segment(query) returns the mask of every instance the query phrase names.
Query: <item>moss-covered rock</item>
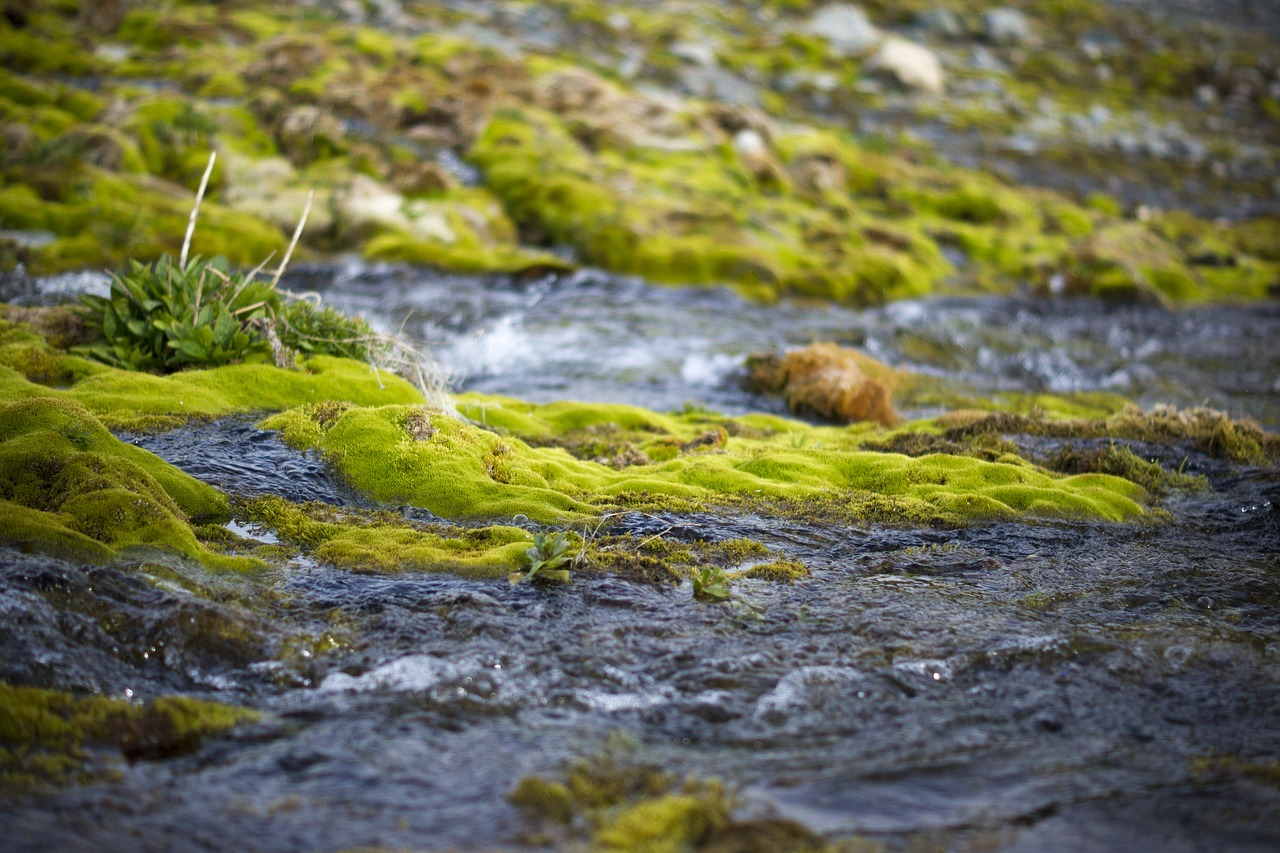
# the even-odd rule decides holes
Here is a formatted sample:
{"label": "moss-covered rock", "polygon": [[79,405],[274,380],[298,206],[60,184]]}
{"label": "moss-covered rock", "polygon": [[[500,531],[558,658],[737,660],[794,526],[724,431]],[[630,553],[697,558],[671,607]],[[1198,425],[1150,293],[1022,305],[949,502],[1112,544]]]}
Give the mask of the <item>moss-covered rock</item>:
{"label": "moss-covered rock", "polygon": [[445,571],[471,577],[505,577],[523,564],[530,541],[528,533],[520,528],[497,526],[473,528],[416,525],[390,513],[364,513],[338,510],[320,504],[294,505],[278,498],[267,497],[246,502],[237,511],[237,517],[273,530],[282,540],[304,547],[315,560],[359,572]]}

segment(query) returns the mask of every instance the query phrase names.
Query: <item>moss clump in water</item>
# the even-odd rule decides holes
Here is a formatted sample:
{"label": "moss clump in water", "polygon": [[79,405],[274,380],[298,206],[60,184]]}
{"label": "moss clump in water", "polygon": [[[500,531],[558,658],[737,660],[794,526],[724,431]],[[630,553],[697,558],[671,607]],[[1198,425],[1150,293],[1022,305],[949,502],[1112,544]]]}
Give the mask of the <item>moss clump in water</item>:
{"label": "moss clump in water", "polygon": [[[352,485],[379,501],[423,507],[447,518],[495,518],[519,514],[547,523],[583,520],[618,507],[689,510],[735,505],[809,507],[816,514],[849,517],[874,507],[877,517],[888,514],[903,522],[955,524],[1018,516],[1089,517],[1120,521],[1140,515],[1141,487],[1096,473],[1061,479],[1025,466],[938,455],[918,458],[853,450],[783,448],[771,441],[740,436],[709,452],[683,453],[668,461],[620,470],[575,458],[555,447],[536,448],[445,415],[432,419],[435,432],[426,442],[410,437],[405,425],[410,409],[393,407],[350,409],[326,429],[318,427],[307,410],[291,410],[262,423],[321,451]],[[554,434],[557,425],[575,427],[611,419],[624,424],[667,424],[679,432],[690,428],[679,420],[624,406],[557,405],[510,410],[488,416],[536,434]]]}
{"label": "moss clump in water", "polygon": [[1167,443],[1187,440],[1197,449],[1210,455],[1234,462],[1261,465],[1280,457],[1280,436],[1266,431],[1253,420],[1234,420],[1224,412],[1205,407],[1185,409],[1162,405],[1146,411],[1130,406],[1109,417],[1101,419],[1053,419],[1042,412],[1027,414],[971,412],[954,412],[937,419],[945,437],[954,440],[965,440],[981,434],[1022,434],[1062,438],[1111,438]]}
{"label": "moss clump in water", "polygon": [[787,353],[780,357],[773,355],[754,356],[748,359],[749,382],[752,388],[769,393],[780,393],[786,398],[789,408],[798,414],[813,414],[825,419],[842,423],[870,421],[889,427],[898,421],[893,405],[893,393],[896,382],[896,371],[864,354],[827,343],[815,343],[804,349]]}
{"label": "moss clump in water", "polygon": [[1167,470],[1157,462],[1144,460],[1135,454],[1128,446],[1112,444],[1106,447],[1083,450],[1073,447],[1065,447],[1052,454],[1044,463],[1049,469],[1069,474],[1090,473],[1102,473],[1120,477],[1143,486],[1152,495],[1163,496],[1174,490],[1201,490],[1209,488],[1205,477],[1188,475],[1179,472]]}
{"label": "moss clump in water", "polygon": [[446,571],[470,577],[504,577],[524,564],[526,550],[530,544],[529,534],[520,528],[497,526],[471,528],[419,525],[393,513],[341,510],[322,504],[295,505],[274,496],[246,501],[237,508],[237,518],[272,529],[283,540],[303,547],[315,559],[338,567],[367,572]]}
{"label": "moss clump in water", "polygon": [[95,778],[110,770],[112,756],[108,753],[105,766],[96,748],[106,748],[129,760],[165,758],[194,750],[206,738],[260,718],[260,714],[252,710],[180,696],[161,696],[144,705],[97,696],[77,697],[65,692],[0,684],[0,793],[15,797],[42,788]]}
{"label": "moss clump in water", "polygon": [[6,540],[55,552],[65,552],[100,561],[125,546],[146,545],[162,547],[197,559],[211,566],[242,569],[261,564],[211,553],[196,539],[190,520],[222,518],[228,515],[228,502],[221,493],[177,470],[148,452],[119,441],[83,408],[70,401],[37,398],[0,404],[0,508]]}
{"label": "moss clump in water", "polygon": [[533,775],[522,778],[508,796],[508,800],[529,815],[551,823],[551,834],[541,839],[562,844],[586,843],[589,849],[603,853],[642,851],[649,853],[681,853],[685,851],[748,851],[754,853],[809,853],[840,850],[798,824],[782,820],[738,820],[733,817],[734,799],[718,779],[680,778],[655,766],[634,763],[615,747],[607,752],[574,762],[564,773],[563,780]]}

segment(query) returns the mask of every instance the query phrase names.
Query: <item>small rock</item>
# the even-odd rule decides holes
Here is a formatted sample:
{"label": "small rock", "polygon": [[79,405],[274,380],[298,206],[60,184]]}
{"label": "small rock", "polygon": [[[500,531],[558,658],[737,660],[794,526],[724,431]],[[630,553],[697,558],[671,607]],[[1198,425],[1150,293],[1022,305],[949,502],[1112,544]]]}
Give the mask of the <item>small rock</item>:
{"label": "small rock", "polygon": [[898,420],[892,404],[892,393],[896,375],[892,369],[861,353],[829,343],[815,343],[804,349],[791,352],[783,356],[752,356],[748,361],[749,385],[753,390],[783,394],[791,410],[798,413],[809,413],[837,422],[873,421],[887,426]]}
{"label": "small rock", "polygon": [[836,54],[847,57],[861,55],[869,50],[881,40],[881,33],[869,20],[861,8],[850,4],[837,3],[828,5],[819,10],[803,28],[805,32],[825,39]]}
{"label": "small rock", "polygon": [[717,66],[717,54],[714,48],[707,44],[683,41],[677,41],[670,46],[669,50],[671,54],[689,63],[707,68]]}
{"label": "small rock", "polygon": [[941,8],[936,8],[923,13],[917,17],[916,22],[921,29],[932,35],[944,38],[956,38],[963,35],[964,29],[957,15],[949,9]]}
{"label": "small rock", "polygon": [[865,64],[864,68],[883,72],[905,88],[939,94],[944,91],[944,77],[941,65],[936,55],[926,47],[898,38],[889,38],[881,46],[874,56]]}
{"label": "small rock", "polygon": [[984,34],[987,40],[994,44],[1003,45],[1024,45],[1031,39],[1031,24],[1021,11],[1006,7],[992,10],[984,14],[983,19]]}
{"label": "small rock", "polygon": [[760,105],[758,86],[724,69],[716,67],[687,66],[680,75],[681,82],[687,91],[696,96],[725,102],[730,104],[756,107]]}
{"label": "small rock", "polygon": [[976,46],[973,50],[971,56],[971,64],[975,70],[999,73],[1007,73],[1009,68],[988,49],[982,46]]}
{"label": "small rock", "polygon": [[1107,56],[1119,54],[1124,50],[1124,43],[1112,33],[1106,30],[1093,30],[1081,37],[1078,44],[1080,49],[1090,60],[1097,61]]}

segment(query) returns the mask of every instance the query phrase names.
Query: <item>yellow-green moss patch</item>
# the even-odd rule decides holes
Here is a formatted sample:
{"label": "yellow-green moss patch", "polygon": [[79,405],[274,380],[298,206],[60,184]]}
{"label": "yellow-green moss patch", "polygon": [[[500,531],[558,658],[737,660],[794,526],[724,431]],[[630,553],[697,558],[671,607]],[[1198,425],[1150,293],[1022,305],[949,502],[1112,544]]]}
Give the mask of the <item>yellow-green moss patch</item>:
{"label": "yellow-green moss patch", "polygon": [[[319,449],[352,485],[379,501],[423,507],[448,518],[501,518],[519,514],[548,523],[580,520],[617,507],[689,510],[724,505],[810,505],[818,513],[851,512],[870,501],[897,508],[898,520],[955,524],[1023,515],[1100,518],[1119,522],[1141,514],[1142,487],[1107,476],[1057,477],[1027,466],[942,455],[918,457],[855,450],[786,448],[766,439],[725,436],[717,447],[690,447],[667,461],[618,469],[575,457],[557,447],[535,447],[444,415],[431,419],[435,432],[425,441],[411,436],[405,424],[413,409],[391,406],[349,409],[325,429],[315,424],[307,410],[297,409],[274,416],[262,424]],[[510,423],[523,422],[525,429],[553,431],[558,409],[553,405],[544,419],[536,406],[508,414]],[[626,407],[603,407],[596,415],[611,412],[634,424],[647,421],[688,429],[666,417]],[[573,426],[592,422],[591,406],[573,405]]]}
{"label": "yellow-green moss patch", "polygon": [[47,551],[72,553],[99,560],[126,546],[145,545],[162,547],[219,567],[245,568],[258,563],[211,553],[197,541],[190,520],[226,518],[229,509],[225,496],[142,449],[121,442],[81,406],[66,400],[36,398],[0,404],[0,515],[6,541]]}

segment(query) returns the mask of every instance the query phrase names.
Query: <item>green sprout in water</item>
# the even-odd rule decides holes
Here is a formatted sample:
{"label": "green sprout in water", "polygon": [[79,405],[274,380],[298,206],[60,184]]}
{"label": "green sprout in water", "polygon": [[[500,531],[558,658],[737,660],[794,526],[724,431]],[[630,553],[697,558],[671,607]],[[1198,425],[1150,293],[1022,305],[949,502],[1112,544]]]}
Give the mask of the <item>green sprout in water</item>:
{"label": "green sprout in water", "polygon": [[695,599],[703,601],[716,602],[724,601],[730,598],[729,578],[723,569],[715,566],[703,566],[693,580],[693,594]]}
{"label": "green sprout in water", "polygon": [[564,532],[559,532],[549,535],[538,531],[534,536],[533,545],[526,550],[525,555],[529,562],[528,567],[525,571],[512,573],[508,576],[512,583],[520,583],[537,579],[562,583],[568,582],[570,578],[569,570],[561,567],[570,560],[569,549],[569,542]]}

